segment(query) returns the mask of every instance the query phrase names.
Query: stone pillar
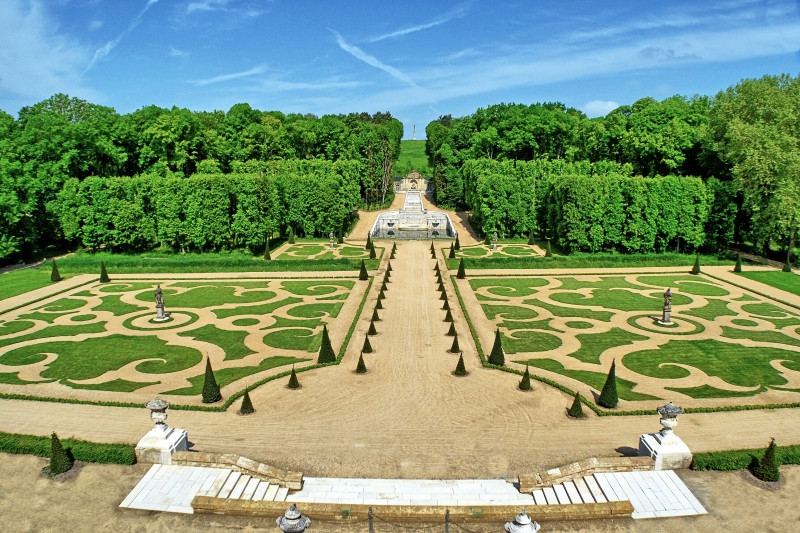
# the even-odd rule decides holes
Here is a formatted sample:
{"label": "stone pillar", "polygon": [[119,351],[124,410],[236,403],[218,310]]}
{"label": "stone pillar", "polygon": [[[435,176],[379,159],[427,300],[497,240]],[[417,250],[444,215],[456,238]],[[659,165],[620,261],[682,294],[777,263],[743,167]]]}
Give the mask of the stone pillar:
{"label": "stone pillar", "polygon": [[172,454],[176,451],[188,451],[188,435],[186,430],[168,427],[165,423],[167,417],[166,410],[169,406],[168,402],[156,398],[145,405],[150,411],[150,417],[155,423],[154,427],[140,440],[135,449],[136,458],[138,463],[171,464]]}
{"label": "stone pillar", "polygon": [[671,402],[657,409],[663,429],[657,433],[641,435],[639,443],[639,456],[650,456],[655,462],[655,470],[662,470],[688,468],[691,463],[693,455],[686,444],[674,433],[674,429],[677,425],[677,416],[683,412],[681,408]]}

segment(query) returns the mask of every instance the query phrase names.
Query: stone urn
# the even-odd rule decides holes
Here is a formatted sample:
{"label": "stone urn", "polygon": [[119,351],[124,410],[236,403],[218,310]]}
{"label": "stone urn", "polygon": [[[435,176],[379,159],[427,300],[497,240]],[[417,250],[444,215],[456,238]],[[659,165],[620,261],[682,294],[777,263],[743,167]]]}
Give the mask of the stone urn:
{"label": "stone urn", "polygon": [[662,436],[666,437],[672,433],[678,422],[677,417],[683,413],[683,409],[670,402],[669,403],[658,408],[657,412],[661,415],[660,422],[663,428],[660,432]]}
{"label": "stone urn", "polygon": [[305,532],[310,527],[311,521],[308,517],[303,516],[301,512],[297,508],[295,504],[291,504],[282,517],[276,518],[276,523],[283,533],[298,533]]}
{"label": "stone urn", "polygon": [[169,406],[169,403],[159,398],[155,398],[144,406],[150,410],[150,417],[154,424],[154,428],[161,429],[166,429],[165,421],[168,416],[166,411]]}
{"label": "stone urn", "polygon": [[521,513],[517,514],[513,522],[507,522],[504,526],[504,530],[509,533],[537,533],[540,529],[540,525],[528,516],[524,508]]}

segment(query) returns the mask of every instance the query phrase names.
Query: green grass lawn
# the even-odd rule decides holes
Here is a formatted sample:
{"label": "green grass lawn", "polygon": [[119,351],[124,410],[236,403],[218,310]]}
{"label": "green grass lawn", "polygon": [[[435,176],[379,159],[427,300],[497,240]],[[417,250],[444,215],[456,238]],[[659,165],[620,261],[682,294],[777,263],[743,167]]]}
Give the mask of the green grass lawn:
{"label": "green grass lawn", "polygon": [[402,175],[406,175],[410,171],[415,170],[423,176],[429,176],[432,174],[425,151],[426,140],[401,140],[401,151],[396,168]]}
{"label": "green grass lawn", "polygon": [[16,296],[43,287],[50,285],[52,283],[50,279],[51,270],[48,266],[40,269],[32,268],[26,268],[0,274],[0,300]]}
{"label": "green grass lawn", "polygon": [[754,280],[800,296],[800,278],[797,274],[779,271],[775,271],[769,271],[743,272],[738,274],[744,277]]}

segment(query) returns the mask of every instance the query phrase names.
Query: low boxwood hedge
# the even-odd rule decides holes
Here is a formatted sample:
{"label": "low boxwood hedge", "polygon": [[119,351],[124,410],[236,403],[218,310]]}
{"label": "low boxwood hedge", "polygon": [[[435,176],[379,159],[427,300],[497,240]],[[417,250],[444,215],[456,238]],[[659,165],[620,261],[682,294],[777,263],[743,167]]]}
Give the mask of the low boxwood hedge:
{"label": "low boxwood hedge", "polygon": [[[728,471],[748,468],[753,461],[761,459],[766,449],[766,445],[764,448],[752,449],[729,450],[694,454],[691,470],[709,470]],[[779,446],[778,445],[776,456],[778,464],[800,464],[800,445]]]}
{"label": "low boxwood hedge", "polygon": [[[119,444],[97,443],[73,439],[61,439],[64,448],[69,450],[75,459],[84,462],[130,465],[137,463],[133,444]],[[39,436],[19,434],[15,434],[0,432],[0,451],[15,454],[29,454],[44,457],[50,457],[51,438],[47,436]]]}

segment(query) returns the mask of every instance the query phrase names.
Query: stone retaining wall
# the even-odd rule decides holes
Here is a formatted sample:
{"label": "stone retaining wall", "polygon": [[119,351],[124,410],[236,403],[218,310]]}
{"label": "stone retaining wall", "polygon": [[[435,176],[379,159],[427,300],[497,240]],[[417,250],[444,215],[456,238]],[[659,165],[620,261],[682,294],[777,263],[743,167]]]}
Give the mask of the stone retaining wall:
{"label": "stone retaining wall", "polygon": [[526,474],[519,475],[519,491],[527,494],[537,488],[567,481],[572,481],[578,478],[598,473],[641,471],[653,470],[655,462],[649,457],[611,457],[609,458],[591,458],[552,469]]}
{"label": "stone retaining wall", "polygon": [[303,473],[299,472],[288,471],[277,468],[234,454],[230,454],[195,452],[175,452],[172,456],[172,464],[177,465],[219,468],[226,468],[249,475],[292,490],[302,490]]}

